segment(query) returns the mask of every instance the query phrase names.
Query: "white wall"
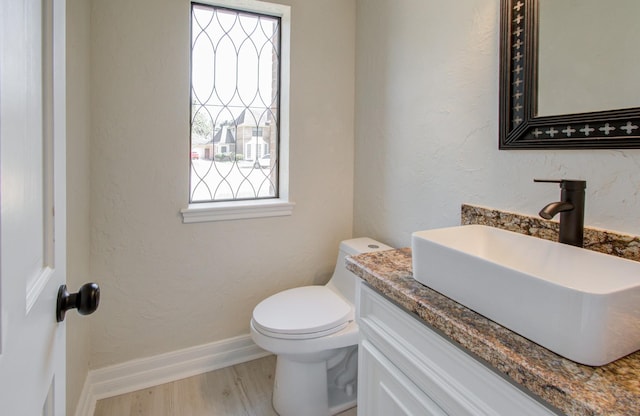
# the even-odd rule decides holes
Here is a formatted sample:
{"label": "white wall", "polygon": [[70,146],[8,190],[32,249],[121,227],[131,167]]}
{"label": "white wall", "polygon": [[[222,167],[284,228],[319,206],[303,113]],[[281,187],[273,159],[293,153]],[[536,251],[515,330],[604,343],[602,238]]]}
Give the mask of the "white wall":
{"label": "white wall", "polygon": [[92,323],[92,369],[248,333],[252,308],[263,298],[288,287],[327,281],[333,271],[339,240],[351,237],[353,213],[353,173],[355,0],[282,0],[292,6],[291,108],[291,166],[290,195],[296,206],[291,217],[182,225],[179,210],[187,205],[189,158],[189,6],[188,0],[93,0],[91,15],[91,117],[91,273],[102,287],[101,305]]}
{"label": "white wall", "polygon": [[533,184],[532,178],[572,178],[588,180],[585,224],[640,235],[640,150],[498,151],[498,134],[499,2],[494,0],[464,0],[453,2],[430,0],[357,0],[356,68],[356,145],[354,234],[370,235],[396,246],[410,246],[410,233],[417,230],[460,224],[460,204],[469,203],[534,215],[547,203],[559,199],[560,191],[556,184]]}
{"label": "white wall", "polygon": [[[89,207],[90,199],[90,89],[89,82],[90,64],[89,55],[90,41],[90,6],[88,0],[67,0],[67,175],[67,286],[71,292],[75,292],[83,284],[91,280],[90,265],[90,211]],[[90,349],[89,328],[95,315],[83,317],[74,312],[69,312],[66,316],[65,322],[67,334],[67,415],[73,415],[88,372]]]}

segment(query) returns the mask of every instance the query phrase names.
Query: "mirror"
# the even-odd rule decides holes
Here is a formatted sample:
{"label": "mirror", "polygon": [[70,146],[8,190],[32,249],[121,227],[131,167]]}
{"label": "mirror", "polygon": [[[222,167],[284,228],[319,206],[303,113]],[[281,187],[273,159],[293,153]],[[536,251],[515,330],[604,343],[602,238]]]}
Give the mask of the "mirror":
{"label": "mirror", "polygon": [[640,84],[636,70],[640,65],[640,54],[634,52],[640,39],[640,25],[637,20],[640,15],[640,0],[538,0],[539,8],[538,25],[538,101],[536,117],[544,116],[640,107]]}
{"label": "mirror", "polygon": [[[633,21],[640,11],[640,3],[636,0],[618,0],[603,2],[599,0],[501,0],[500,133],[499,149],[640,148],[640,83],[634,73],[640,61],[634,50],[640,37],[640,25]],[[584,58],[596,58],[590,61]]]}

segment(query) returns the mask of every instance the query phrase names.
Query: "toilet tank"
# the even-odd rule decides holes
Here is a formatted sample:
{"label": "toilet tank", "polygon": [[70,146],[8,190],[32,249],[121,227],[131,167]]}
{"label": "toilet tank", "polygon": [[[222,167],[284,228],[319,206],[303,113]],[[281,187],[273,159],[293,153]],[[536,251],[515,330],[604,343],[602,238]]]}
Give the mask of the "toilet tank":
{"label": "toilet tank", "polygon": [[332,277],[327,286],[344,296],[352,305],[355,301],[355,290],[358,277],[346,269],[345,257],[365,253],[378,251],[391,250],[393,248],[370,238],[365,237],[345,240],[340,243],[339,252],[334,272]]}

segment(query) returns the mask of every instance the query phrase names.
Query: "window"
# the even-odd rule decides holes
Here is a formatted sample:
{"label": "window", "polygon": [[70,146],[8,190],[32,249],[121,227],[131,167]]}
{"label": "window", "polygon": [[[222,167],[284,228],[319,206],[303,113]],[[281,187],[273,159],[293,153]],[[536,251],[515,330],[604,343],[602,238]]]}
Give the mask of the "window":
{"label": "window", "polygon": [[[191,222],[188,217],[201,216],[203,209],[211,212],[221,207],[228,213],[234,209],[245,210],[247,206],[269,207],[267,216],[280,215],[272,208],[279,204],[288,206],[281,215],[290,215],[292,205],[288,200],[288,97],[290,8],[286,6],[257,1],[219,0],[214,4],[192,3],[191,24],[191,107],[189,208],[182,211],[185,222]],[[236,218],[246,218],[251,216],[240,215]],[[231,219],[225,214],[224,219]]]}

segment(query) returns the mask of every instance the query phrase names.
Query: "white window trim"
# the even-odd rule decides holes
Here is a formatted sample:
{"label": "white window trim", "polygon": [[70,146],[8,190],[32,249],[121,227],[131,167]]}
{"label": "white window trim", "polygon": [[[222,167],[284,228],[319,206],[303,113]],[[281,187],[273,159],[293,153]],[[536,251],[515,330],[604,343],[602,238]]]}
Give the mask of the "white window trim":
{"label": "white window trim", "polygon": [[228,201],[201,203],[192,203],[182,210],[183,223],[190,223],[284,216],[291,216],[295,204],[289,200],[289,123],[290,101],[290,48],[291,10],[290,6],[254,0],[219,0],[213,1],[199,0],[200,3],[277,16],[281,18],[280,96],[279,169],[279,197],[271,199],[262,199],[235,201]]}
{"label": "white window trim", "polygon": [[244,219],[273,217],[288,216],[292,215],[293,208],[295,204],[290,202],[285,202],[279,199],[250,200],[246,201],[214,202],[210,203],[192,204],[188,208],[181,211],[183,216],[183,223],[192,223],[212,221],[220,221]]}

